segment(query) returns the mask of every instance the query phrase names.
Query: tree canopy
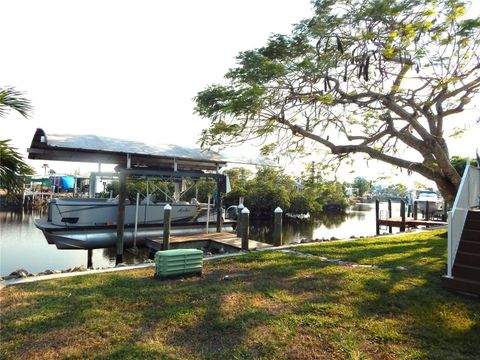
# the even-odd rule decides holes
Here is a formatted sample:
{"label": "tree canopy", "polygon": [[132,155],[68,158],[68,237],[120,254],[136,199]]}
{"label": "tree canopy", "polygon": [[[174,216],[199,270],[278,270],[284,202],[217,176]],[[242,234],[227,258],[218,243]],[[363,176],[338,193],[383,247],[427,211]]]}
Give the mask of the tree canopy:
{"label": "tree canopy", "polygon": [[376,159],[421,175],[435,182],[445,198],[451,202],[454,198],[461,178],[451,163],[444,124],[454,115],[462,112],[480,87],[479,39],[480,18],[467,18],[468,3],[455,0],[319,0],[314,2],[314,16],[297,24],[290,35],[273,34],[264,47],[242,52],[237,56],[237,66],[226,73],[226,84],[214,84],[199,92],[196,97],[196,112],[211,121],[209,127],[203,131],[200,141],[201,145],[207,147],[241,143],[255,139],[263,139],[262,154],[308,154],[311,144],[319,145],[341,160],[355,153],[364,154],[367,159]]}
{"label": "tree canopy", "polygon": [[253,217],[272,217],[274,209],[278,206],[286,213],[293,213],[300,214],[304,213],[317,214],[328,208],[332,208],[342,211],[349,205],[348,200],[345,195],[345,185],[334,181],[328,181],[320,178],[311,176],[312,170],[307,168],[306,175],[301,178],[295,180],[280,169],[269,167],[260,167],[255,175],[241,168],[234,168],[227,171],[231,183],[232,191],[225,196],[225,206],[236,205],[240,196],[244,198],[244,203],[250,211]]}
{"label": "tree canopy", "polygon": [[363,195],[371,190],[372,186],[371,182],[367,180],[363,177],[356,177],[352,185],[356,188],[358,189],[358,194],[359,196],[363,196]]}

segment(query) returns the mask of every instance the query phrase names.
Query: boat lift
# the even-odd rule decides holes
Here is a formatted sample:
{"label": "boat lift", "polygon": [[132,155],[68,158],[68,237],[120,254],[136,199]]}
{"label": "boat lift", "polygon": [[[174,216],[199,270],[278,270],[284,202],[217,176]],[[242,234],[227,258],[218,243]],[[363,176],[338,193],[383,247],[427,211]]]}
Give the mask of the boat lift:
{"label": "boat lift", "polygon": [[38,128],[35,133],[30,146],[27,150],[31,159],[115,164],[115,171],[119,180],[119,195],[116,248],[116,264],[123,262],[125,214],[126,186],[128,179],[133,177],[148,178],[159,178],[177,182],[185,178],[195,179],[206,178],[214,179],[217,183],[216,200],[217,208],[216,229],[219,233],[222,228],[222,193],[226,193],[227,183],[226,176],[220,173],[221,169],[227,165],[227,161],[221,158],[218,153],[173,145],[151,145],[140,142],[92,135],[63,135],[48,134],[42,129]]}

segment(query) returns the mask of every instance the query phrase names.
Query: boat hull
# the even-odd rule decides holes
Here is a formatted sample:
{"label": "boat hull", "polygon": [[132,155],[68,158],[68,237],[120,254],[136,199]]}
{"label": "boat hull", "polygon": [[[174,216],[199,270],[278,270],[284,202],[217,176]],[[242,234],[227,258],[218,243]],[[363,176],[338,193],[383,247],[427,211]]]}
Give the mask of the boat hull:
{"label": "boat hull", "polygon": [[[116,247],[117,235],[117,226],[101,226],[66,228],[63,226],[54,225],[43,218],[34,221],[36,227],[42,231],[48,243],[53,244],[59,249],[65,250],[86,249],[111,248]],[[124,227],[124,233],[123,240],[125,248],[133,247],[135,238],[135,245],[140,246],[144,244],[146,239],[151,238],[163,237],[163,226],[157,225],[144,225],[138,227],[135,235],[135,227]],[[182,222],[175,223],[175,227],[171,229],[171,235],[181,235],[197,233],[204,230],[207,223],[197,220],[196,221]],[[209,227],[212,228],[216,227],[216,221],[213,221],[212,215],[210,215]]]}
{"label": "boat hull", "polygon": [[[68,250],[110,248],[116,247],[117,233],[117,229],[79,229],[63,231],[42,228],[42,231],[49,244],[55,244],[57,249]],[[158,238],[163,236],[163,227],[148,227],[137,229],[136,237],[134,229],[124,229],[124,237],[123,235],[124,248],[136,246],[141,246],[145,243],[146,239]],[[195,234],[205,230],[205,224],[197,223],[182,224],[171,230],[171,235],[182,235]],[[210,228],[212,232],[216,224],[210,223]],[[228,225],[232,225],[231,221]]]}

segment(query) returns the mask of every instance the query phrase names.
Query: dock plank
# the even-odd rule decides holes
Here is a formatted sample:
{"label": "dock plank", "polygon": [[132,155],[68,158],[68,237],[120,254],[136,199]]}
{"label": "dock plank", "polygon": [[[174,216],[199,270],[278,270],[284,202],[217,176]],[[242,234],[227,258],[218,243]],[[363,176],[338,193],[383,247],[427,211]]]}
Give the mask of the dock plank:
{"label": "dock plank", "polygon": [[[173,245],[176,243],[198,242],[207,241],[212,241],[239,249],[241,249],[241,238],[238,238],[235,233],[225,232],[214,232],[210,233],[206,233],[194,234],[182,236],[170,236],[170,244]],[[146,246],[151,248],[155,250],[160,250],[163,242],[163,237],[157,237],[155,238],[151,238],[146,240]],[[270,247],[273,245],[249,239],[249,249],[252,250]]]}

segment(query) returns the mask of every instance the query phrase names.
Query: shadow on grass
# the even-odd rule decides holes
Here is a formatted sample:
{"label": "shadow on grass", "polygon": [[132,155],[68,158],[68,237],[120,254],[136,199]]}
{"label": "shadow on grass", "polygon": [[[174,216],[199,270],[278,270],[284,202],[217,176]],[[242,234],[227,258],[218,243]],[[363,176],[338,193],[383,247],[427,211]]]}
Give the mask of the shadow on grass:
{"label": "shadow on grass", "polygon": [[434,235],[429,237],[422,235],[417,235],[419,239],[415,238],[415,234],[394,238],[396,239],[371,239],[365,240],[361,239],[353,241],[329,243],[324,243],[308,246],[298,248],[298,251],[304,252],[333,259],[339,259],[351,261],[361,264],[377,265],[386,268],[400,266],[406,267],[412,270],[428,271],[431,265],[440,265],[445,263],[447,243],[444,234],[441,230]]}
{"label": "shadow on grass", "polygon": [[[345,358],[361,355],[376,358],[479,358],[480,324],[480,305],[477,301],[451,294],[440,288],[441,256],[437,245],[426,242],[416,248],[422,248],[415,256],[414,244],[404,246],[405,256],[394,260],[415,265],[420,258],[429,260],[412,272],[390,271],[332,265],[314,258],[278,253],[257,253],[238,258],[209,262],[202,277],[162,281],[153,280],[153,269],[125,273],[81,277],[34,284],[19,288],[30,295],[22,300],[12,294],[1,301],[8,311],[2,312],[2,351],[5,358],[27,357],[33,354],[59,354],[61,350],[68,356],[107,359],[138,358],[289,358],[312,358],[316,357]],[[385,259],[389,262],[387,250],[375,249],[368,254],[354,247],[348,250],[352,257]],[[69,338],[51,338],[50,334],[73,333],[79,349],[68,351]],[[233,280],[224,281],[225,275],[236,275]],[[391,254],[402,254],[395,247]]]}

